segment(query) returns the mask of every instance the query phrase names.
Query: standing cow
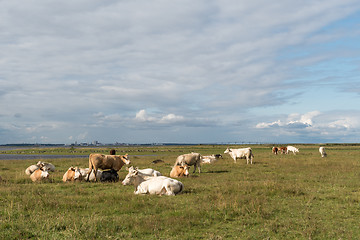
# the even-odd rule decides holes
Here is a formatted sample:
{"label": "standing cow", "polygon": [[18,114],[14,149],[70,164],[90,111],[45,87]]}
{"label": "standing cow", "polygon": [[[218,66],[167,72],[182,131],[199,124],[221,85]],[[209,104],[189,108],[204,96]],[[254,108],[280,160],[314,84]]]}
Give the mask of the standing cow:
{"label": "standing cow", "polygon": [[325,151],[325,147],[321,147],[320,146],[319,151],[321,155],[321,157],[326,157],[327,155],[327,153]]}
{"label": "standing cow", "polygon": [[201,154],[197,153],[192,153],[188,154],[185,154],[178,156],[174,165],[174,166],[178,165],[182,166],[186,165],[190,166],[194,166],[194,169],[193,174],[196,170],[197,167],[200,174],[201,171],[201,167],[200,166],[201,162],[201,158],[202,158]]}
{"label": "standing cow", "polygon": [[94,154],[90,154],[89,159],[89,165],[88,177],[87,181],[89,181],[90,174],[89,173],[91,173],[92,169],[94,169],[95,179],[96,182],[97,180],[96,176],[98,168],[99,169],[104,169],[102,170],[109,169],[114,169],[116,172],[120,170],[124,164],[130,165],[129,164],[131,163],[129,159],[128,158],[128,154],[124,155],[112,155]]}
{"label": "standing cow", "polygon": [[273,154],[277,155],[279,150],[277,147],[273,147],[272,150]]}
{"label": "standing cow", "polygon": [[225,153],[229,153],[229,154],[233,159],[236,164],[236,159],[239,158],[246,158],[247,162],[248,165],[249,163],[249,159],[251,162],[251,164],[253,164],[253,160],[254,156],[252,153],[252,150],[249,146],[248,148],[244,148],[234,149],[227,148],[224,152]]}
{"label": "standing cow", "polygon": [[299,152],[299,149],[295,147],[291,146],[287,146],[287,155],[290,151],[293,152],[294,155],[296,155],[296,152]]}

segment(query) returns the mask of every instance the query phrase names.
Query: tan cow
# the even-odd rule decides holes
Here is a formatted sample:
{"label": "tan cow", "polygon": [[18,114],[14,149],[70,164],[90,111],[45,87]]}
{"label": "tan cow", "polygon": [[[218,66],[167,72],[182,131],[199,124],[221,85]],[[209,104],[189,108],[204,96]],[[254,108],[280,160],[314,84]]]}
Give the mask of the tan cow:
{"label": "tan cow", "polygon": [[188,171],[190,167],[186,165],[183,166],[175,165],[172,169],[170,173],[170,177],[174,177],[175,178],[184,176],[188,176],[189,175],[189,171]]}
{"label": "tan cow", "polygon": [[129,164],[131,163],[129,159],[128,158],[128,154],[124,155],[112,155],[94,154],[90,154],[89,159],[89,166],[88,177],[87,181],[89,181],[89,177],[92,170],[93,169],[94,169],[95,179],[95,181],[97,181],[96,176],[97,170],[100,169],[104,170],[107,169],[114,169],[116,172],[120,170],[124,164],[130,165]]}
{"label": "tan cow", "polygon": [[82,176],[79,168],[77,167],[73,168],[75,167],[70,167],[65,173],[63,176],[63,182],[79,180],[83,179],[82,178]]}
{"label": "tan cow", "polygon": [[174,166],[178,165],[182,166],[186,165],[191,166],[193,165],[194,166],[194,170],[193,173],[195,172],[197,167],[198,167],[199,174],[201,172],[201,168],[200,166],[201,162],[201,158],[202,158],[201,154],[197,153],[191,153],[189,154],[185,154],[178,156],[174,165]]}
{"label": "tan cow", "polygon": [[33,182],[40,181],[44,179],[47,179],[49,176],[49,174],[47,170],[42,168],[40,168],[36,170],[30,175],[30,177]]}

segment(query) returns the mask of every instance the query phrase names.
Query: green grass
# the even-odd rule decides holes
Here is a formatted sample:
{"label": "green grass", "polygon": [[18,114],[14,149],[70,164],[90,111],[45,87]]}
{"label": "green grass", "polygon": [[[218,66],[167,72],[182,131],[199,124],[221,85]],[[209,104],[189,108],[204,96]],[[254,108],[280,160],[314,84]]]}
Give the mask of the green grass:
{"label": "green grass", "polygon": [[[300,145],[300,153],[296,155],[272,155],[271,146],[255,145],[252,148],[255,156],[254,165],[246,165],[246,159],[240,160],[235,164],[228,155],[212,165],[203,165],[201,174],[196,173],[187,178],[180,179],[185,185],[184,193],[173,197],[166,196],[134,195],[132,186],[123,186],[119,183],[61,183],[62,176],[69,166],[87,167],[89,161],[85,158],[63,159],[44,159],[57,167],[49,182],[33,183],[24,172],[25,168],[38,160],[22,160],[0,161],[0,175],[4,180],[0,185],[0,239],[168,239],[360,239],[360,193],[359,189],[360,163],[358,155],[360,146],[349,146],[341,145],[325,146],[329,157],[321,158],[316,145]],[[115,148],[119,153],[128,152],[131,156],[132,165],[142,168],[151,167],[168,176],[176,157],[180,154],[194,151],[203,154],[222,153],[227,146],[198,145],[200,146],[168,146]],[[70,149],[42,149],[20,150],[25,153],[40,150],[44,153],[69,154]],[[86,149],[71,149],[74,153],[109,152],[108,148]],[[163,159],[165,163],[154,165],[150,162],[156,159]],[[119,173],[121,181],[126,174],[125,169],[121,169]]]}

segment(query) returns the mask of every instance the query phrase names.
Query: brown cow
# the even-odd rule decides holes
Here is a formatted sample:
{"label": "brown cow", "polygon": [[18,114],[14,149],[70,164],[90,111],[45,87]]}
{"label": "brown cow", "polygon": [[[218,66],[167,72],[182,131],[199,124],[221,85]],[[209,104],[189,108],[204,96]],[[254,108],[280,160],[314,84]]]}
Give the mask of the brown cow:
{"label": "brown cow", "polygon": [[175,165],[172,169],[170,173],[170,177],[174,177],[175,178],[184,176],[188,176],[189,174],[189,169],[190,167],[186,165],[183,166]]}
{"label": "brown cow", "polygon": [[82,178],[82,176],[79,168],[77,167],[73,168],[75,167],[70,167],[63,176],[63,182],[79,180],[83,179]]}
{"label": "brown cow", "polygon": [[30,175],[30,177],[33,182],[40,181],[43,179],[47,179],[49,176],[49,174],[47,170],[42,168],[40,168],[36,170]]}
{"label": "brown cow", "polygon": [[279,149],[277,147],[273,147],[272,150],[272,151],[276,156],[278,153]]}
{"label": "brown cow", "polygon": [[129,164],[131,163],[129,159],[128,158],[128,154],[124,155],[112,155],[94,154],[90,154],[89,159],[89,166],[88,177],[87,181],[89,181],[89,177],[92,170],[92,169],[96,170],[94,172],[96,181],[97,181],[96,176],[97,170],[100,169],[104,170],[109,169],[114,169],[116,172],[120,170],[124,164],[130,165]]}
{"label": "brown cow", "polygon": [[280,147],[279,150],[281,153],[282,154],[287,154],[287,147]]}

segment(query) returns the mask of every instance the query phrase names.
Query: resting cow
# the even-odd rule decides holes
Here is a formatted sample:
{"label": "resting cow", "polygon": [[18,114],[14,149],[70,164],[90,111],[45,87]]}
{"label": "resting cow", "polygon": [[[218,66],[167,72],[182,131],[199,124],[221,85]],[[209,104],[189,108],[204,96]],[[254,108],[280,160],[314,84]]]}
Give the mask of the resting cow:
{"label": "resting cow", "polygon": [[29,166],[25,171],[25,172],[27,175],[31,175],[34,171],[40,168],[44,168],[42,169],[53,172],[55,171],[55,166],[53,164],[45,162],[39,161],[37,162],[39,163]]}
{"label": "resting cow", "polygon": [[159,171],[149,168],[143,169],[139,169],[136,167],[135,169],[132,165],[130,168],[126,168],[129,172],[133,172],[132,171],[136,170],[140,173],[139,174],[146,176],[162,176],[162,175]]}
{"label": "resting cow", "polygon": [[101,182],[118,182],[119,180],[119,176],[117,172],[113,169],[109,170],[103,171],[101,176],[100,179]]}
{"label": "resting cow", "polygon": [[233,159],[236,164],[236,159],[239,158],[246,158],[247,162],[248,165],[249,163],[249,159],[251,160],[251,164],[253,164],[253,160],[254,156],[252,153],[252,150],[249,146],[248,148],[244,148],[234,149],[227,148],[224,152],[225,153],[229,153],[229,154]]}
{"label": "resting cow", "polygon": [[203,163],[210,164],[216,162],[218,160],[220,159],[218,158],[222,158],[222,155],[220,154],[213,154],[209,156],[202,156],[201,161]]}
{"label": "resting cow", "polygon": [[77,167],[73,168],[75,167],[70,167],[65,173],[63,176],[63,182],[65,182],[79,180],[81,181],[82,180],[82,176],[79,168]]}
{"label": "resting cow", "polygon": [[[128,164],[127,165],[131,163],[128,159],[128,154],[124,155],[112,155],[94,154],[90,154],[89,159],[89,169],[88,174],[91,173],[92,169],[94,169],[94,173],[96,177],[97,171],[99,169],[104,169],[102,170],[109,169],[114,169],[116,172],[120,170],[124,164]],[[89,181],[89,176],[91,175],[88,175],[88,177],[87,181]],[[96,178],[95,178],[95,182],[98,179]]]}
{"label": "resting cow", "polygon": [[189,166],[185,165],[183,166],[175,165],[172,169],[170,173],[170,177],[174,177],[175,178],[185,176],[189,176]]}
{"label": "resting cow", "polygon": [[82,176],[82,180],[83,179],[86,181],[95,181],[96,178],[97,181],[101,181],[100,180],[102,173],[102,171],[98,170],[97,171],[96,175],[95,177],[94,170],[92,170],[90,174],[88,174],[89,170],[89,168],[80,168],[80,172]]}
{"label": "resting cow", "polygon": [[296,155],[296,152],[299,152],[298,148],[291,146],[287,146],[287,155],[290,151],[293,152],[294,155]]}
{"label": "resting cow", "polygon": [[125,185],[134,185],[135,189],[134,194],[147,194],[168,195],[174,195],[178,194],[183,191],[184,186],[180,181],[170,178],[164,176],[152,177],[142,175],[136,170],[132,170],[134,171],[129,172],[121,184]]}
{"label": "resting cow", "polygon": [[194,166],[194,169],[193,174],[196,170],[197,167],[200,174],[201,170],[201,166],[200,168],[201,160],[202,156],[198,153],[191,153],[189,154],[185,154],[178,156],[174,165],[174,166],[178,165],[182,166],[186,165],[190,166]]}
{"label": "resting cow", "polygon": [[326,157],[327,155],[327,153],[325,151],[325,147],[321,147],[320,146],[319,151],[321,155],[321,157]]}
{"label": "resting cow", "polygon": [[40,168],[36,170],[30,175],[30,178],[33,182],[40,181],[44,179],[47,179],[49,176],[49,174],[47,170],[42,168]]}

